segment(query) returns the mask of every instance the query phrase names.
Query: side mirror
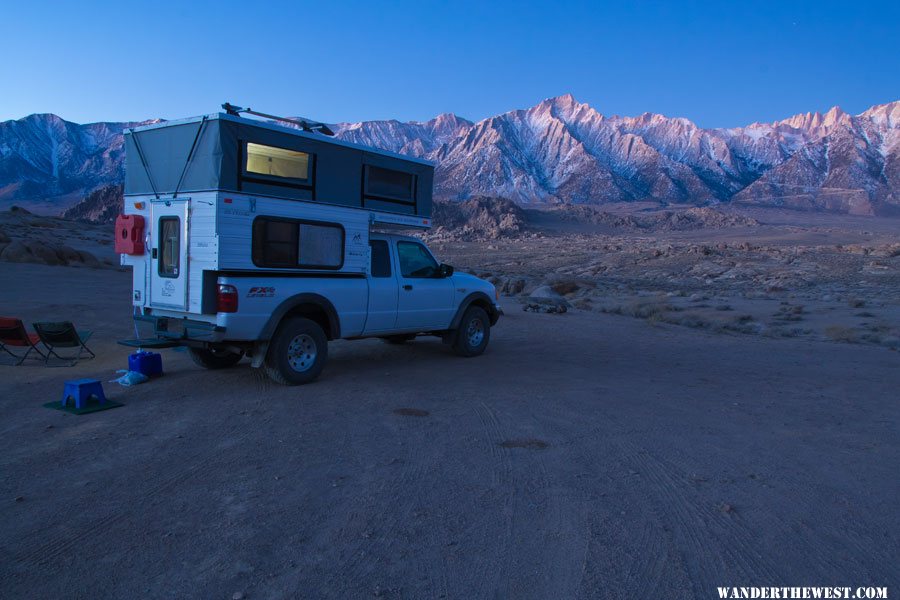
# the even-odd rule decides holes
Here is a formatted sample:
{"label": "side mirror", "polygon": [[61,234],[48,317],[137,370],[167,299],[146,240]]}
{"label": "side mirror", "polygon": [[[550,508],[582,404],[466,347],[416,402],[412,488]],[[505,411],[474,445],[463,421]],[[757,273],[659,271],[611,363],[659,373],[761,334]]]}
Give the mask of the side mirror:
{"label": "side mirror", "polygon": [[447,278],[453,275],[454,271],[454,267],[447,264],[441,263],[438,269],[438,278]]}

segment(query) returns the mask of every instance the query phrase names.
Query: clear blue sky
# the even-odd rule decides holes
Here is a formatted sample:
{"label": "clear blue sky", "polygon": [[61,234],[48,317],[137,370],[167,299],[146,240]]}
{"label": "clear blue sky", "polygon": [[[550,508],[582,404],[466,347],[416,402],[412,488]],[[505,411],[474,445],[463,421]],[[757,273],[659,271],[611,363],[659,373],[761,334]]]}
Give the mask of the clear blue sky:
{"label": "clear blue sky", "polygon": [[50,111],[75,122],[181,117],[215,111],[224,100],[278,114],[298,114],[329,122],[377,119],[424,120],[444,111],[475,119],[532,105],[545,98],[569,92],[605,114],[635,115],[645,111],[687,117],[706,127],[735,126],[838,105],[855,114],[874,104],[900,99],[900,2],[734,2],[514,2],[434,3],[423,0],[401,2],[269,1],[170,2],[134,3],[127,0],[47,3],[36,0],[0,0],[0,121]]}

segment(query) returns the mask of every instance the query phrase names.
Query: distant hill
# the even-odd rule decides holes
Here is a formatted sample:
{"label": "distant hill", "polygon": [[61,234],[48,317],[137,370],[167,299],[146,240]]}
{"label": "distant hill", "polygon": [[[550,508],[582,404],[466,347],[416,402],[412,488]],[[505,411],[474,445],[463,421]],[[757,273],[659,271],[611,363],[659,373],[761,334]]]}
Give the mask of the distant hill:
{"label": "distant hill", "polygon": [[[759,123],[728,129],[702,129],[689,120],[648,113],[635,117],[606,116],[568,95],[548,99],[529,109],[512,111],[474,123],[449,113],[424,122],[375,121],[334,125],[338,138],[436,161],[435,194],[440,199],[459,200],[480,197],[505,197],[521,204],[548,203],[599,204],[645,200],[702,206],[728,202],[869,215],[900,214],[900,101],[876,106],[853,116],[836,107],[824,114],[806,113],[773,123]],[[101,123],[79,125],[45,114],[0,123],[0,208],[16,204],[40,211],[62,213],[97,189],[123,182],[123,146],[121,130],[139,123]],[[78,209],[94,215],[99,198],[93,198],[94,208]]]}
{"label": "distant hill", "polygon": [[82,201],[63,212],[62,216],[68,219],[101,223],[113,223],[122,211],[123,207],[123,184],[111,184],[98,188],[92,192]]}

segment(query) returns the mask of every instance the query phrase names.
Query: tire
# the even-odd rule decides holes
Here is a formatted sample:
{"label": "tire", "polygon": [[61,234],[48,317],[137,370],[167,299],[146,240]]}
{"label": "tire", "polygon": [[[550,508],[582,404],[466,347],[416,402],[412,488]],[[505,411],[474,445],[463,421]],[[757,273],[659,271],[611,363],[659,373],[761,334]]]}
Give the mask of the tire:
{"label": "tire", "polygon": [[380,338],[384,341],[389,344],[396,345],[401,345],[406,343],[415,339],[416,335],[412,334],[405,335],[397,335],[387,336]]}
{"label": "tire", "polygon": [[230,350],[214,348],[189,348],[189,353],[194,363],[203,368],[214,370],[229,368],[234,366],[240,362],[244,355],[244,351],[235,352]]}
{"label": "tire", "polygon": [[281,323],[271,341],[263,365],[267,375],[275,382],[284,385],[299,385],[314,381],[320,374],[327,360],[327,338],[321,327],[315,322],[305,318],[295,317],[287,319]]}
{"label": "tire", "polygon": [[453,345],[453,350],[459,355],[465,357],[473,357],[482,354],[487,347],[490,337],[490,320],[485,310],[477,306],[472,306],[467,309],[460,322]]}

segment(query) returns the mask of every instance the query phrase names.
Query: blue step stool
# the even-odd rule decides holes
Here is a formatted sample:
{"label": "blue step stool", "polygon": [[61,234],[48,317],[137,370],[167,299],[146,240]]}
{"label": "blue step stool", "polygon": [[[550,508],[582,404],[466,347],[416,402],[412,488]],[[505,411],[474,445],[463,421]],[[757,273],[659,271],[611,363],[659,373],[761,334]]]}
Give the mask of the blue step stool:
{"label": "blue step stool", "polygon": [[75,402],[75,408],[80,409],[87,405],[88,398],[95,395],[101,404],[106,402],[106,400],[101,382],[94,379],[80,379],[65,382],[65,386],[63,396],[61,402],[64,407],[68,404],[69,398],[73,398]]}

